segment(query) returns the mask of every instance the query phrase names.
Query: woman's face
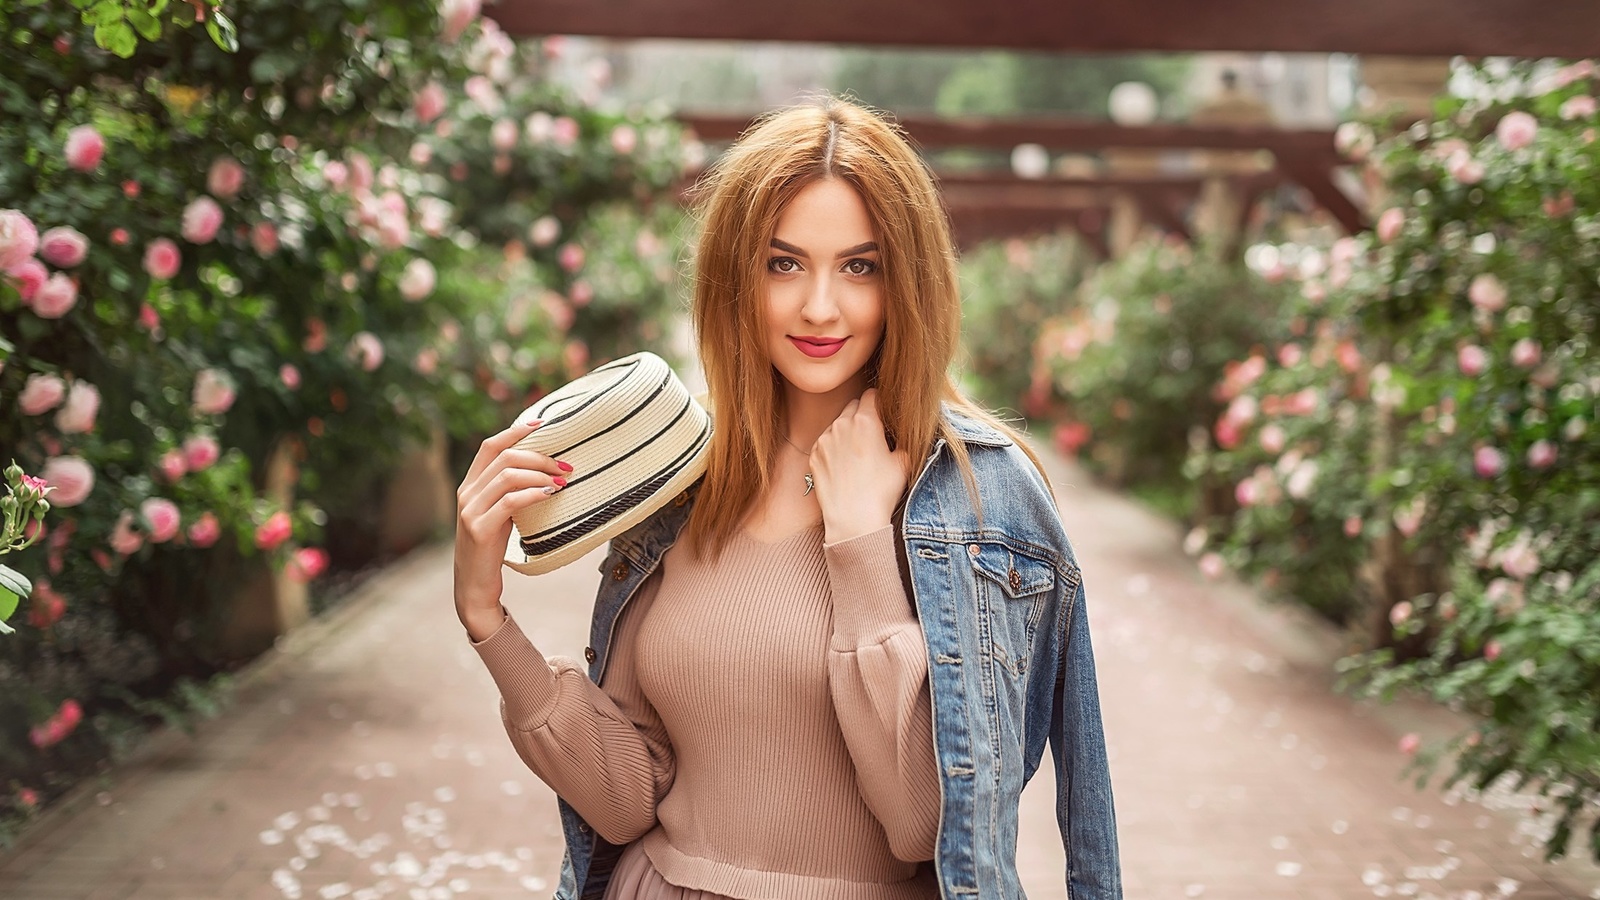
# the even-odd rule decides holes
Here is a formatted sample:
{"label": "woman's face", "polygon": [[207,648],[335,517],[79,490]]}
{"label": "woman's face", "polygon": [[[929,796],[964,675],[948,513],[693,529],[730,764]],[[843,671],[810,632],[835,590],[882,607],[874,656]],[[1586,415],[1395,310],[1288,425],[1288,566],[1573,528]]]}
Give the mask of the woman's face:
{"label": "woman's face", "polygon": [[775,368],[791,388],[808,394],[857,396],[868,387],[865,368],[884,334],[884,306],[879,249],[866,206],[855,189],[842,179],[825,179],[805,186],[782,212],[769,246],[765,275],[768,352]]}

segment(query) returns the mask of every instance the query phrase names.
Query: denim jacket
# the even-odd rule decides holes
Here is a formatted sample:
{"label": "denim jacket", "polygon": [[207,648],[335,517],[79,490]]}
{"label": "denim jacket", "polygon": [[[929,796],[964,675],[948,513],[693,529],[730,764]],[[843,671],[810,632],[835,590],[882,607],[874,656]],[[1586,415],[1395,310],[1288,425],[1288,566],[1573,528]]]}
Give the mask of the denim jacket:
{"label": "denim jacket", "polygon": [[[1024,453],[1002,434],[947,407],[946,419],[968,448],[981,500],[981,524],[958,466],[941,438],[925,462],[895,523],[902,554],[901,565],[927,644],[935,746],[943,802],[934,863],[943,900],[1024,897],[1014,863],[1020,793],[1040,763],[1048,740],[1057,777],[1056,813],[1066,852],[1066,896],[1071,900],[1112,900],[1122,895],[1112,795],[1081,575],[1047,486]],[[696,488],[692,488],[643,523],[613,539],[604,564],[586,656],[590,678],[598,683],[605,671],[614,626],[626,602],[655,570],[683,526]],[[562,800],[560,807],[567,850],[556,900],[601,900],[622,848],[607,843]]]}

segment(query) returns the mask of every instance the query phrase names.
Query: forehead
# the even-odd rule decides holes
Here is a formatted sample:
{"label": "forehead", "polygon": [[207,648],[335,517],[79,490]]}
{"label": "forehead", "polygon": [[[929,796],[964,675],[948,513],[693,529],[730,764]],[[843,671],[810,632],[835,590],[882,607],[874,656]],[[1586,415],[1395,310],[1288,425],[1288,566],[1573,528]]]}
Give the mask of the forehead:
{"label": "forehead", "polygon": [[866,205],[859,193],[849,182],[838,178],[830,178],[812,182],[801,189],[779,215],[774,236],[796,245],[815,244],[819,248],[852,246],[875,239],[875,229]]}

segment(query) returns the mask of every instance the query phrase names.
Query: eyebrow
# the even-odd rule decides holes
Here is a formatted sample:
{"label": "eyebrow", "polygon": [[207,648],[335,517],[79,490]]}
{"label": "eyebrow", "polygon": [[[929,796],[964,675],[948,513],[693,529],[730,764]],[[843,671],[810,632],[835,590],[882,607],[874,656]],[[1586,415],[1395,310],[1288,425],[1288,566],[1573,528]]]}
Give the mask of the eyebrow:
{"label": "eyebrow", "polygon": [[[874,241],[869,241],[846,249],[838,253],[836,258],[843,258],[878,251],[880,246]],[[793,245],[774,237],[770,242],[771,248],[802,257],[809,258],[808,254],[803,250]]]}

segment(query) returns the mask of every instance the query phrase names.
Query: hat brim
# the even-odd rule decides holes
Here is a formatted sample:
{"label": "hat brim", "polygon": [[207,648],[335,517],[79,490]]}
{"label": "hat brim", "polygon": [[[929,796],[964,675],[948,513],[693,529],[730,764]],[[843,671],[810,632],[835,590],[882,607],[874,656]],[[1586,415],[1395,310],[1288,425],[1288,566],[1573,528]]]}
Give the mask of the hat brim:
{"label": "hat brim", "polygon": [[520,532],[513,526],[505,554],[504,565],[525,575],[539,575],[558,569],[586,555],[592,550],[643,521],[685,492],[705,471],[709,441],[704,441],[695,449],[692,456],[645,497],[598,523],[591,530],[546,553],[530,555],[523,550]]}

